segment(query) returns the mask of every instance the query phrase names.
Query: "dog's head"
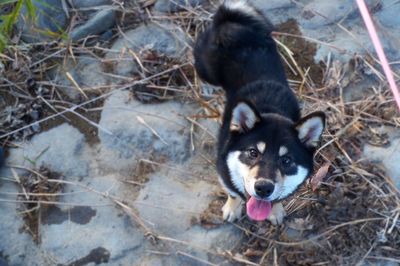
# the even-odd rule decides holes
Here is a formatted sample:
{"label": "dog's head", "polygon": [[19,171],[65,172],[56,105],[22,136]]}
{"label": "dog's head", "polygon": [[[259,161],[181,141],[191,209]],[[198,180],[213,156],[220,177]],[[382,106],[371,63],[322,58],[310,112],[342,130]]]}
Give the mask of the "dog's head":
{"label": "dog's head", "polygon": [[244,102],[239,102],[233,109],[230,124],[230,136],[227,149],[227,164],[234,186],[247,197],[247,213],[253,220],[262,220],[266,219],[271,208],[271,202],[282,200],[295,192],[311,173],[313,168],[313,154],[318,144],[325,126],[325,115],[321,112],[314,112],[301,119],[296,124],[283,116],[275,114],[260,115],[251,104]]}

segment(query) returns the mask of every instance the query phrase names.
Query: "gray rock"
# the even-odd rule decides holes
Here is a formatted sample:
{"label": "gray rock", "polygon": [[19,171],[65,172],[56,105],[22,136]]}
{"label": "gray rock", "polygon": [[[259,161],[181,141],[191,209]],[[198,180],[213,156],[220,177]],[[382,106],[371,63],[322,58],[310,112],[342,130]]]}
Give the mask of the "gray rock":
{"label": "gray rock", "polygon": [[110,131],[113,135],[100,131],[99,136],[102,145],[101,149],[102,153],[101,157],[105,166],[110,167],[110,169],[126,169],[135,164],[135,160],[141,159],[168,160],[179,162],[185,161],[189,155],[189,124],[185,118],[189,113],[187,106],[173,102],[169,102],[158,104],[143,104],[137,101],[132,100],[129,91],[117,91],[106,101],[101,115],[100,126]]}
{"label": "gray rock", "polygon": [[381,147],[366,144],[363,150],[364,156],[372,162],[378,163],[382,163],[385,168],[387,172],[388,176],[392,178],[393,182],[398,189],[400,189],[400,163],[399,165],[400,157],[400,135],[398,129],[394,128],[386,127],[381,127],[380,131],[389,135],[390,144],[389,146]]}
{"label": "gray rock", "polygon": [[[187,174],[181,173],[170,174],[167,172],[160,172],[151,176],[149,181],[141,191],[135,203],[135,206],[141,216],[148,224],[151,229],[158,234],[170,236],[176,239],[189,243],[189,246],[179,248],[197,257],[208,261],[212,261],[204,250],[232,250],[241,238],[240,230],[228,225],[221,226],[217,228],[209,230],[198,226],[193,226],[193,220],[198,220],[202,212],[206,209],[211,200],[211,192],[219,188],[216,186],[195,178],[188,178]],[[182,258],[178,256],[163,259],[164,265],[193,265],[194,261],[188,261],[187,258]],[[193,166],[193,162],[187,162],[186,167],[182,167],[183,171],[192,171]],[[191,248],[190,245],[202,248]]]}
{"label": "gray rock", "polygon": [[[43,224],[41,225],[42,239],[41,247],[59,263],[64,264],[69,264],[81,260],[89,255],[94,253],[98,256],[103,256],[103,262],[119,264],[121,259],[132,261],[139,260],[140,256],[138,252],[143,253],[140,247],[144,240],[143,232],[137,228],[128,215],[116,207],[115,203],[104,197],[96,193],[88,191],[85,193],[73,193],[77,190],[82,190],[79,186],[73,185],[67,185],[63,190],[66,194],[58,199],[61,202],[66,202],[71,203],[68,205],[60,205],[52,211],[58,210],[55,214],[48,212],[47,217],[42,218]],[[88,177],[77,183],[97,191],[103,192],[107,191],[108,195],[115,195],[120,196],[120,187],[115,175],[100,177]],[[65,214],[63,219],[59,218],[63,212]],[[81,209],[80,213],[72,210]],[[83,207],[76,207],[82,205],[88,205]]]}
{"label": "gray rock", "polygon": [[124,47],[129,48],[137,52],[144,49],[152,49],[168,56],[177,58],[186,52],[188,47],[186,34],[178,27],[172,24],[159,24],[151,23],[149,24],[140,26],[137,28],[127,32],[119,39],[115,42],[111,49],[118,52]]}
{"label": "gray rock", "polygon": [[[140,26],[137,28],[127,32],[117,40],[116,40],[111,49],[111,52],[107,53],[106,58],[110,60],[115,60],[114,69],[115,73],[119,75],[128,76],[136,72],[137,65],[130,54],[125,49],[132,49],[136,53],[146,50],[151,50],[163,54],[172,58],[181,58],[188,50],[189,46],[187,43],[187,36],[180,28],[172,24],[159,24],[151,23],[149,24]],[[126,53],[121,53],[124,49]]]}
{"label": "gray rock", "polygon": [[202,150],[206,153],[210,155],[210,157],[215,158],[217,149],[215,144],[217,140],[218,134],[220,127],[220,125],[217,120],[211,119],[198,119],[197,121],[198,125],[195,129],[196,134],[194,140],[195,147]]}
{"label": "gray rock", "polygon": [[269,1],[261,0],[250,0],[248,1],[258,9],[264,13],[268,16],[268,11],[273,9],[286,8],[294,6],[294,3],[290,0],[267,0]]}
{"label": "gray rock", "polygon": [[68,22],[67,16],[65,12],[62,7],[61,0],[31,0],[36,9],[36,16],[33,24],[28,17],[28,13],[24,4],[22,11],[17,23],[17,27],[19,31],[22,31],[21,39],[25,41],[30,43],[49,40],[54,39],[54,36],[59,37],[64,30],[66,29]]}
{"label": "gray rock", "polygon": [[77,61],[70,59],[62,63],[56,68],[48,73],[49,77],[54,81],[68,98],[73,101],[77,101],[83,97],[82,93],[77,89],[67,77],[67,72],[70,73],[73,78],[82,90],[89,89],[102,89],[109,84],[109,80],[106,75],[104,75],[105,70],[101,61],[95,58],[87,56],[77,57]]}
{"label": "gray rock", "polygon": [[0,265],[3,266],[8,266],[9,265],[6,259],[2,257],[0,257]]}
{"label": "gray rock", "polygon": [[21,143],[19,144],[19,148],[11,149],[9,151],[9,155],[6,162],[11,165],[16,165],[25,166],[30,168],[44,166],[50,168],[50,170],[58,172],[63,175],[68,176],[75,176],[79,177],[87,175],[88,167],[87,163],[82,157],[85,141],[84,136],[75,128],[67,124],[63,124],[50,130],[39,134],[33,137],[29,142]]}
{"label": "gray rock", "polygon": [[157,11],[162,12],[175,12],[180,10],[184,10],[187,8],[195,7],[204,3],[207,0],[173,0],[175,1],[167,0],[158,0],[153,8]]}
{"label": "gray rock", "polygon": [[[390,261],[382,259],[383,260],[374,260],[374,265],[377,266],[398,266],[399,264],[398,262]],[[364,265],[368,265],[367,263]]]}
{"label": "gray rock", "polygon": [[4,150],[1,146],[0,148],[0,169],[3,165],[4,161]]}
{"label": "gray rock", "polygon": [[[332,1],[323,1],[313,0],[304,6],[304,8],[302,11],[301,18],[299,21],[302,26],[309,29],[314,29],[319,28],[323,26],[329,25],[340,21],[349,19],[357,21],[361,19],[358,7],[355,1],[347,0],[343,0],[338,2]],[[381,0],[366,0],[365,2],[371,12],[377,10],[380,5]]]}
{"label": "gray rock", "polygon": [[132,195],[124,194],[125,186],[117,180],[121,178],[115,175],[108,176],[85,177],[80,181],[67,179],[73,183],[63,186],[63,195],[56,200],[65,204],[51,206],[41,215],[40,234],[41,244],[37,245],[33,241],[31,236],[25,231],[20,230],[25,226],[22,217],[16,207],[16,194],[21,189],[11,181],[0,185],[0,191],[4,200],[8,200],[11,202],[0,202],[0,214],[2,218],[0,225],[0,254],[6,257],[9,265],[43,265],[68,264],[79,261],[86,261],[86,263],[93,263],[97,260],[102,260],[113,265],[127,265],[139,260],[144,252],[142,246],[144,239],[144,234],[136,226],[128,215],[120,209],[116,208],[116,204],[109,199],[92,191],[85,191],[82,187],[89,187],[94,190],[129,199]]}
{"label": "gray rock", "polygon": [[345,16],[350,14],[355,9],[354,1],[348,0],[343,0],[338,2],[334,1],[321,1],[315,0],[305,5],[302,16],[303,20],[302,22],[302,26],[311,29],[316,28],[334,23],[339,21]]}
{"label": "gray rock", "polygon": [[[315,56],[315,61],[318,62],[325,59],[330,52],[334,58],[346,64],[355,54],[362,55],[366,53],[366,50],[375,54],[375,50],[362,20],[360,19],[348,19],[343,25],[346,29],[351,29],[351,35],[347,32],[339,28],[335,25],[329,26],[328,25],[317,29],[305,29],[305,27],[302,35],[324,41],[330,45],[319,45],[318,49]],[[384,27],[379,27],[378,32],[384,50],[390,62],[400,58],[400,53],[398,49],[396,49],[400,43],[400,37],[399,39],[400,29],[392,29],[390,30]],[[336,47],[336,49],[331,47]]]}
{"label": "gray rock", "polygon": [[[18,212],[16,203],[17,199],[16,193],[20,192],[19,186],[12,182],[2,180],[0,183],[0,190],[2,201],[0,204],[0,214],[1,218],[0,227],[0,256],[4,256],[8,263],[7,265],[32,265],[36,266],[43,265],[50,265],[51,263],[50,258],[45,256],[44,252],[34,242],[31,237],[27,232],[22,230],[25,225],[19,210]],[[3,173],[2,171],[1,176],[8,176]],[[2,265],[0,259],[0,265]]]}
{"label": "gray rock", "polygon": [[[131,99],[128,91],[116,91],[105,103],[100,125],[115,134],[109,135],[103,132],[99,133],[100,140],[99,147],[90,147],[85,145],[83,136],[74,128],[66,124],[35,136],[29,143],[22,143],[20,148],[10,150],[9,164],[24,164],[24,156],[36,162],[37,166],[44,164],[56,171],[63,173],[68,184],[63,186],[62,193],[57,199],[60,204],[50,207],[41,219],[40,231],[41,245],[35,245],[28,233],[17,233],[24,224],[16,209],[15,194],[20,189],[12,182],[0,184],[0,192],[5,194],[12,204],[0,202],[0,215],[5,217],[0,224],[0,238],[7,234],[7,241],[0,241],[0,249],[11,265],[38,265],[71,264],[82,262],[93,264],[102,262],[112,265],[197,265],[198,261],[177,254],[178,250],[217,264],[222,258],[214,258],[204,250],[230,250],[236,247],[241,238],[241,231],[230,225],[224,225],[214,229],[206,229],[192,223],[208,206],[213,197],[213,191],[220,189],[216,183],[203,178],[215,176],[215,168],[204,162],[203,156],[197,155],[189,156],[189,124],[185,118],[194,111],[190,106],[172,102],[145,105]],[[117,207],[113,199],[118,199],[137,212],[148,227],[155,233],[189,243],[189,245],[180,245],[167,241],[162,241],[160,246],[153,246],[146,239],[143,232],[124,211]],[[167,168],[160,166],[159,170],[150,175],[149,180],[140,190],[135,186],[128,183],[137,164],[137,159],[147,159],[157,160],[157,156],[163,157],[161,163],[167,162]],[[159,256],[145,251],[149,250],[157,250],[170,252],[170,256]],[[0,176],[12,178],[11,173],[1,169]],[[209,130],[216,130],[217,124],[212,122]],[[137,120],[137,116],[141,117],[146,125]],[[36,161],[36,155],[43,153]],[[154,135],[155,131],[163,140]],[[208,123],[202,123],[205,128]]]}
{"label": "gray rock", "polygon": [[[197,248],[188,248],[188,253],[192,254],[197,257],[207,261],[210,261],[218,265],[231,265],[226,262],[219,264],[221,259],[220,257],[211,256],[201,248],[207,249],[211,251],[232,251],[241,244],[242,234],[241,230],[230,225],[226,224],[214,229],[207,230],[198,226],[194,226],[183,235],[178,238],[182,239]],[[172,257],[173,261],[184,261],[179,265],[204,265],[196,260],[184,258],[180,258]]]}
{"label": "gray rock", "polygon": [[111,29],[110,29],[106,31],[99,36],[98,40],[102,42],[108,42],[112,39],[113,35],[113,33]]}
{"label": "gray rock", "polygon": [[98,35],[106,31],[111,28],[115,25],[115,11],[110,9],[105,9],[97,12],[87,21],[84,24],[74,28],[70,34],[70,38],[74,41],[85,38],[92,35]]}
{"label": "gray rock", "polygon": [[383,4],[381,11],[376,14],[380,23],[384,26],[391,28],[393,28],[398,29],[400,25],[400,15],[399,17],[400,11],[400,2],[394,0],[390,0],[388,1],[384,1]]}
{"label": "gray rock", "polygon": [[[173,175],[154,174],[150,178],[145,187],[141,190],[138,198],[135,203],[135,206],[138,210],[142,218],[152,224],[155,231],[164,234],[177,236],[184,233],[191,228],[191,220],[207,208],[210,201],[210,191],[214,190],[218,187],[209,184],[203,181],[197,182],[183,182],[173,177]],[[167,223],[160,223],[159,221],[167,221]]]}
{"label": "gray rock", "polygon": [[112,0],[71,0],[72,6],[75,8],[86,8],[95,7],[103,5],[108,5],[112,4]]}

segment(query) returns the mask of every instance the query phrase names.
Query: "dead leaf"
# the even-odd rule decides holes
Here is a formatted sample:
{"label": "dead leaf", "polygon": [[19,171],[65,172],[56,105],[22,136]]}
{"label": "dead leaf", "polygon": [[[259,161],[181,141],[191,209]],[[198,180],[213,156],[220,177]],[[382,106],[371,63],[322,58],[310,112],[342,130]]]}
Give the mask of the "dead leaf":
{"label": "dead leaf", "polygon": [[295,218],[295,219],[286,223],[287,226],[292,229],[299,231],[309,230],[313,229],[314,225],[312,224],[308,221],[304,219],[300,218]]}
{"label": "dead leaf", "polygon": [[312,191],[316,191],[316,190],[320,185],[320,184],[322,181],[326,176],[328,172],[330,165],[329,161],[320,168],[318,170],[315,175],[311,178],[311,185]]}

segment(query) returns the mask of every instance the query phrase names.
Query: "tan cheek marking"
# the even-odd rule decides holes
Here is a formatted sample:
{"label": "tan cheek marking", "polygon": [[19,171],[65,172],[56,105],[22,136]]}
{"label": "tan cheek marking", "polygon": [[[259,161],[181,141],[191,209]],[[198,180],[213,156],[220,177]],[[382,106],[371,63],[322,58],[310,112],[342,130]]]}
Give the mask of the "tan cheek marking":
{"label": "tan cheek marking", "polygon": [[255,166],[254,167],[250,169],[249,174],[249,178],[256,178],[258,176],[259,172],[259,166],[257,165]]}
{"label": "tan cheek marking", "polygon": [[257,144],[257,148],[260,153],[264,153],[264,152],[266,148],[266,143],[264,142],[258,142]]}
{"label": "tan cheek marking", "polygon": [[281,146],[279,150],[279,156],[283,156],[287,154],[288,152],[288,151],[287,147],[283,146]]}

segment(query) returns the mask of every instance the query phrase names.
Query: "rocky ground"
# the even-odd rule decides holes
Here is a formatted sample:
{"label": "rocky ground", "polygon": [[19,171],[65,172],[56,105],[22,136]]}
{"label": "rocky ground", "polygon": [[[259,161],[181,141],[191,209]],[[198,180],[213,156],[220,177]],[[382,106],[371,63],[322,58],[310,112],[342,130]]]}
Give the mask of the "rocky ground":
{"label": "rocky ground", "polygon": [[[37,18],[32,23],[23,7],[10,46],[0,57],[0,141],[5,152],[5,162],[0,171],[0,265],[291,265],[295,264],[310,265],[395,265],[400,263],[400,163],[399,116],[354,1],[282,0],[249,0],[270,18],[277,28],[274,34],[285,62],[290,83],[299,97],[305,113],[318,108],[328,114],[328,127],[323,144],[316,157],[317,168],[320,182],[307,185],[284,205],[289,215],[282,226],[251,222],[246,217],[234,224],[222,223],[220,210],[224,196],[217,182],[215,167],[215,143],[223,100],[222,90],[200,82],[194,73],[191,47],[196,36],[210,20],[218,2],[202,0],[183,1],[35,0]],[[399,75],[400,2],[393,0],[369,0],[369,5],[398,80]]]}

